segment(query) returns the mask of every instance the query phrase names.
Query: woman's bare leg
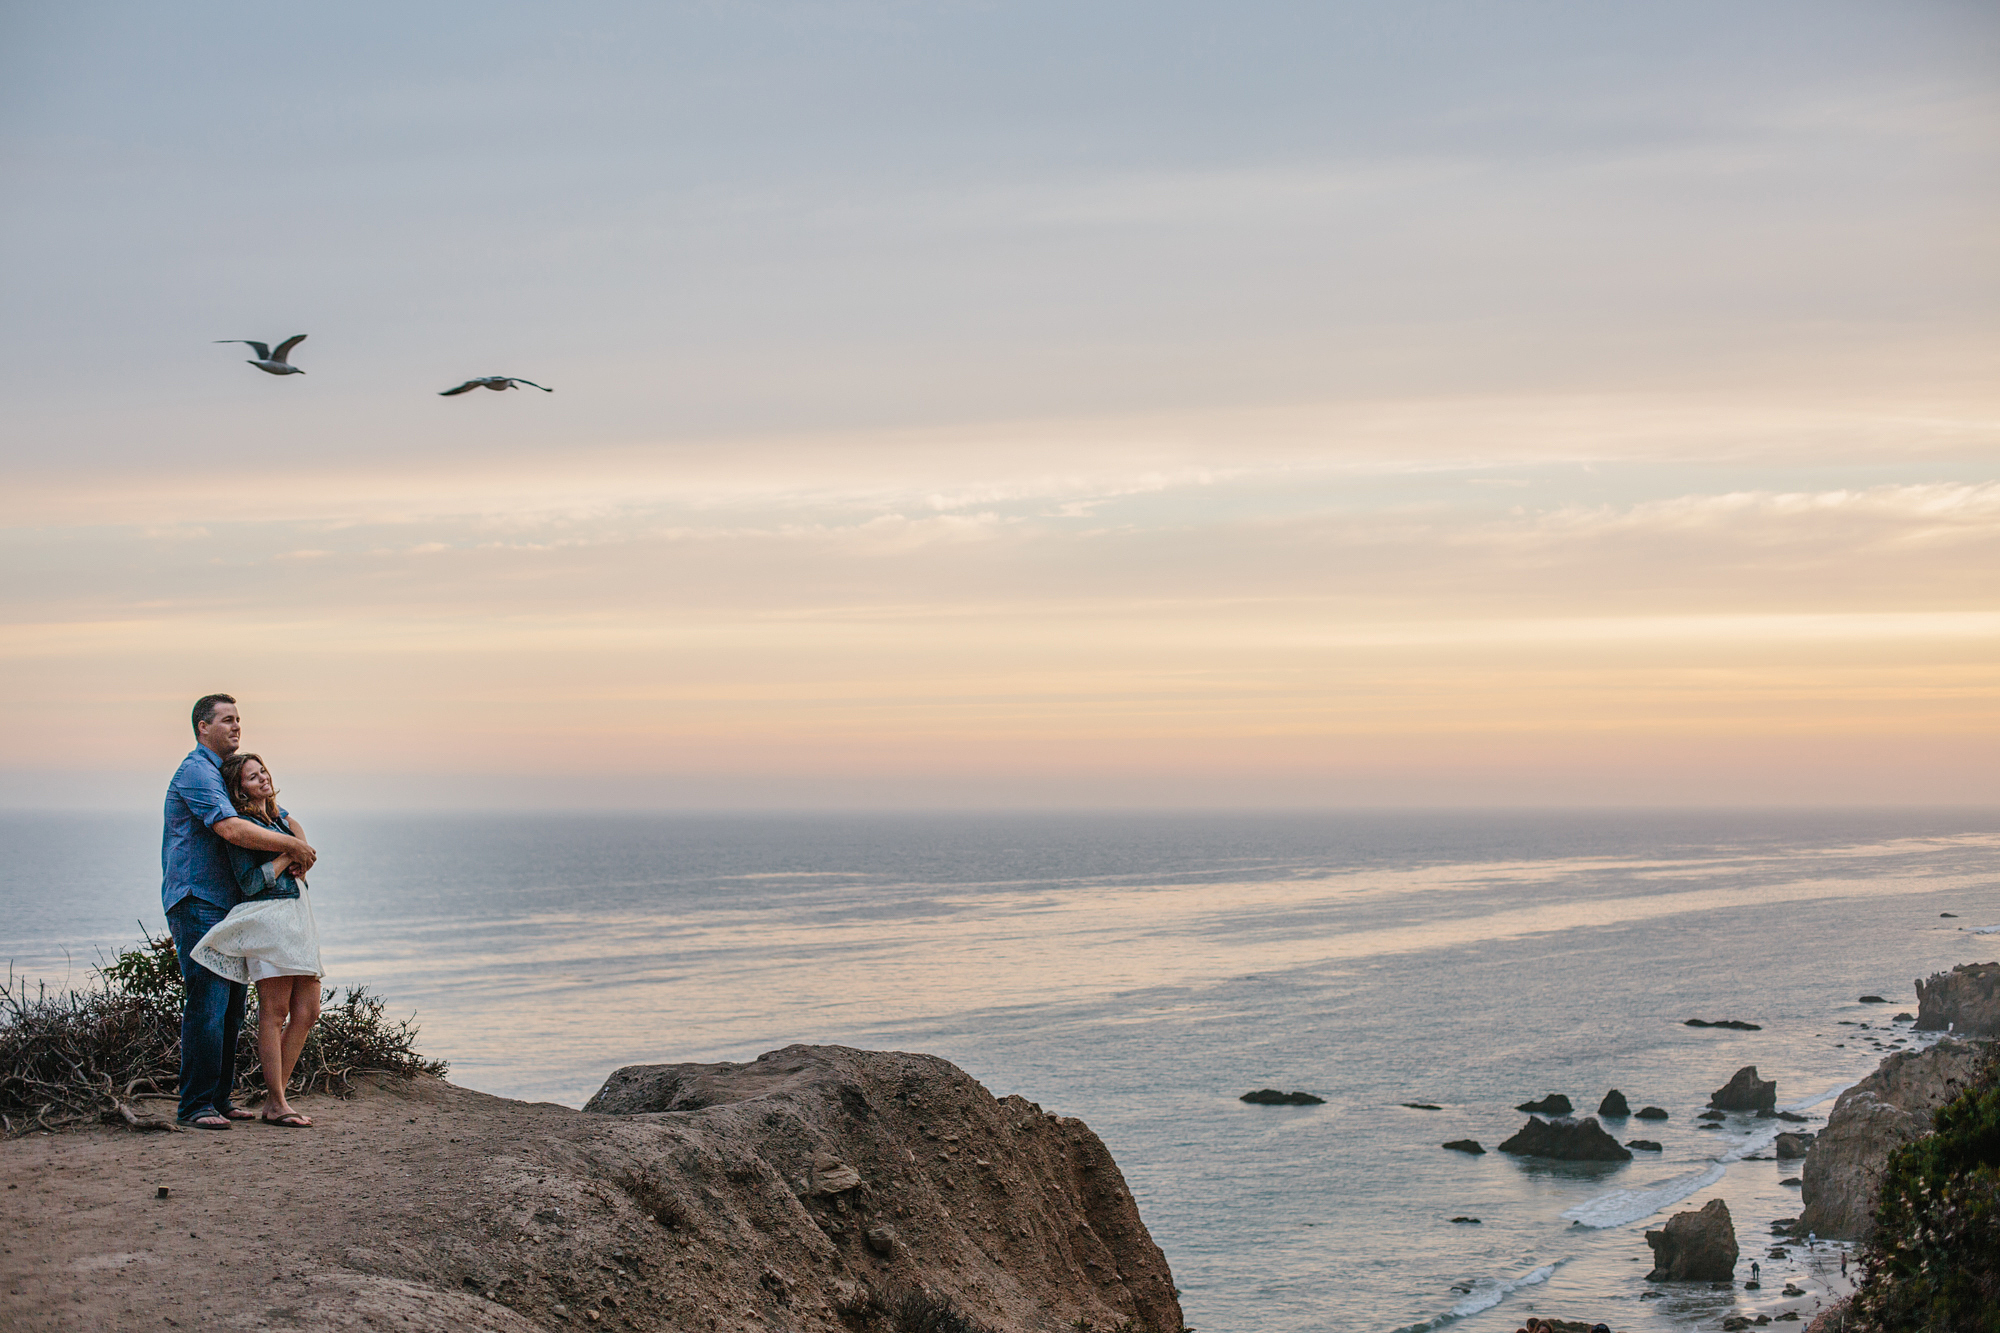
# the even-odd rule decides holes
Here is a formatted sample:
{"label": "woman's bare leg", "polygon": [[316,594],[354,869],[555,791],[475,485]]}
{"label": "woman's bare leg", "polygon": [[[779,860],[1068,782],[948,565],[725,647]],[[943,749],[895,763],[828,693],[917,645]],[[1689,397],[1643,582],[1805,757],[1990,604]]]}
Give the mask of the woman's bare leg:
{"label": "woman's bare leg", "polygon": [[284,1057],[287,1021],[292,1007],[294,983],[302,979],[292,976],[260,979],[257,983],[259,1004],[257,1045],[267,1096],[263,1113],[267,1118],[291,1113],[286,1098],[289,1069]]}
{"label": "woman's bare leg", "polygon": [[290,995],[289,1010],[282,1043],[283,1069],[287,1088],[307,1038],[320,1013],[321,989],[319,977],[297,976],[287,979],[294,983]]}

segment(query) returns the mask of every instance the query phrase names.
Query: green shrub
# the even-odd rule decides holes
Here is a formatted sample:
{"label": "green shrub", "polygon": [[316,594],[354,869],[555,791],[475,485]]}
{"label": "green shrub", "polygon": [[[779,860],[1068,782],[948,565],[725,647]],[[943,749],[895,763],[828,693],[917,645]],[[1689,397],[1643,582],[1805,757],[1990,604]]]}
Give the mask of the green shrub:
{"label": "green shrub", "polygon": [[1899,1149],[1889,1158],[1876,1214],[1874,1238],[1865,1257],[1865,1269],[1853,1310],[1865,1326],[1914,1333],[2000,1333],[2000,1058],[1990,1058],[1974,1084],[1935,1113],[1934,1132]]}
{"label": "green shrub", "polygon": [[[148,1128],[158,1119],[140,1113],[134,1102],[147,1096],[169,1097],[177,1086],[182,982],[172,938],[147,936],[143,945],[123,951],[96,971],[95,984],[80,990],[54,993],[40,986],[31,995],[11,978],[0,986],[0,1128],[7,1135],[106,1119]],[[443,1076],[449,1065],[417,1054],[415,1021],[387,1019],[385,1002],[358,987],[325,992],[321,1014],[295,1066],[291,1092],[322,1090],[347,1096],[350,1076],[361,1072]],[[235,1080],[247,1105],[262,1099],[263,1089],[256,1048],[256,993],[253,986],[235,1056]]]}

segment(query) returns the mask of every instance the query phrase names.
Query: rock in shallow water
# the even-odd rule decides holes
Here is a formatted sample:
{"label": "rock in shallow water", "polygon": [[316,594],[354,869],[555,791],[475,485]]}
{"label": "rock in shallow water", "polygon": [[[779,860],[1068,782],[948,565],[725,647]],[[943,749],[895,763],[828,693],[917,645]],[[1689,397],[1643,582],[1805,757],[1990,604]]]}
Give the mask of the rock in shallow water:
{"label": "rock in shallow water", "polygon": [[1550,1094],[1538,1102],[1526,1102],[1516,1106],[1516,1110],[1533,1114],[1556,1115],[1566,1115],[1572,1112],[1573,1106],[1565,1094]]}
{"label": "rock in shallow water", "polygon": [[1442,1147],[1446,1149],[1476,1155],[1484,1155],[1486,1150],[1474,1139],[1462,1139],[1443,1143]]}
{"label": "rock in shallow water", "polygon": [[1239,1100],[1246,1103],[1261,1105],[1323,1105],[1325,1100],[1309,1093],[1297,1091],[1287,1093],[1272,1089],[1262,1089],[1241,1095]]}
{"label": "rock in shallow water", "polygon": [[1710,1106],[1722,1110],[1751,1111],[1774,1108],[1777,1088],[1777,1082],[1759,1078],[1756,1065],[1740,1068],[1730,1081],[1711,1095]]}
{"label": "rock in shallow water", "polygon": [[1669,1114],[1665,1109],[1655,1106],[1648,1106],[1643,1108],[1636,1113],[1636,1118],[1648,1120],[1665,1120],[1669,1118]]}
{"label": "rock in shallow water", "polygon": [[1510,1154],[1579,1161],[1630,1161],[1632,1154],[1607,1133],[1594,1117],[1573,1123],[1553,1122],[1532,1118],[1514,1135],[1499,1146],[1499,1150]]}
{"label": "rock in shallow water", "polygon": [[1646,1280],[1730,1282],[1739,1252],[1729,1211],[1723,1199],[1713,1199],[1700,1210],[1680,1213],[1671,1218],[1662,1230],[1645,1232],[1645,1240],[1653,1252],[1655,1267]]}
{"label": "rock in shallow water", "polygon": [[1620,1090],[1612,1089],[1603,1097],[1597,1112],[1600,1117],[1626,1117],[1630,1115],[1629,1104]]}
{"label": "rock in shallow water", "polygon": [[1663,1152],[1663,1147],[1659,1142],[1641,1139],[1633,1139],[1626,1142],[1626,1147],[1637,1150],[1656,1152]]}

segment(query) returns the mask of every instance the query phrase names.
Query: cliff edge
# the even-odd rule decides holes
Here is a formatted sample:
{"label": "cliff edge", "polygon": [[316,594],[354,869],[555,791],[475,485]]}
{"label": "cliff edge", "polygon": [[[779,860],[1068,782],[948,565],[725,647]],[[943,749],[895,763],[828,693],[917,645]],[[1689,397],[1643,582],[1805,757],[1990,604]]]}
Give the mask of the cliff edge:
{"label": "cliff edge", "polygon": [[1867,1240],[1871,1232],[1877,1196],[1891,1151],[1931,1131],[1934,1112],[1968,1086],[1978,1072],[1985,1052],[1977,1043],[1944,1040],[1925,1050],[1900,1052],[1884,1059],[1874,1072],[1839,1097],[1823,1131],[1811,1142],[1801,1175],[1804,1208],[1795,1230],[1831,1239]]}
{"label": "cliff edge", "polygon": [[318,1127],[299,1131],[245,1122],[228,1132],[137,1135],[103,1129],[13,1140],[0,1160],[11,1230],[0,1264],[0,1324],[10,1329],[184,1327],[520,1333],[587,1328],[888,1333],[951,1308],[974,1323],[1003,1329],[1178,1332],[1182,1321],[1170,1274],[1107,1150],[1082,1122],[1050,1115],[1017,1097],[996,1099],[947,1061],[916,1055],[794,1045],[743,1065],[640,1066],[616,1073],[585,1111],[487,1096],[429,1078],[368,1080],[354,1099],[302,1098]]}

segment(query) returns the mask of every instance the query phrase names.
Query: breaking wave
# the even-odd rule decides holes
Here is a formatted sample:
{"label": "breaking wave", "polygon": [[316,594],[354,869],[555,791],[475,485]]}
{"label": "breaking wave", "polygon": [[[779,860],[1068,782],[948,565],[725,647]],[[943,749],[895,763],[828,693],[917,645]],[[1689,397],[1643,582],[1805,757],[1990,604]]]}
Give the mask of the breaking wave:
{"label": "breaking wave", "polygon": [[1536,1268],[1518,1277],[1508,1279],[1480,1278],[1473,1282],[1471,1291],[1448,1311],[1431,1319],[1399,1328],[1393,1333],[1431,1333],[1463,1318],[1491,1309],[1515,1291],[1546,1282],[1564,1261],[1559,1260]]}
{"label": "breaking wave", "polygon": [[[1711,1165],[1664,1180],[1647,1188],[1612,1190],[1566,1211],[1560,1216],[1580,1225],[1594,1230],[1627,1225],[1645,1218],[1724,1179],[1729,1165],[1758,1153],[1774,1143],[1786,1124],[1765,1124],[1713,1160]],[[1778,1109],[1796,1112],[1824,1103],[1855,1085],[1848,1081],[1810,1098],[1784,1105]]]}

